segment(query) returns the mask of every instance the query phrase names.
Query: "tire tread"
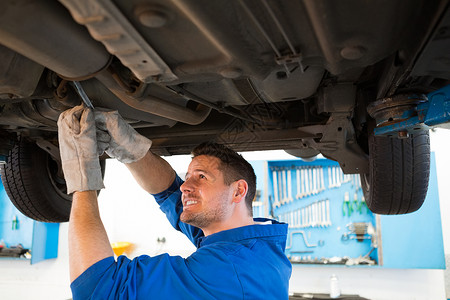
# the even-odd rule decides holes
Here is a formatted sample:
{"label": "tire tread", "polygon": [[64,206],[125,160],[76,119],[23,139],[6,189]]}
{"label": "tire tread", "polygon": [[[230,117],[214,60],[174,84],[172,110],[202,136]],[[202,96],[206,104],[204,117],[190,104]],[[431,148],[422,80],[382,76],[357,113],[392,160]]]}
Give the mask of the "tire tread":
{"label": "tire tread", "polygon": [[45,191],[40,183],[42,179],[38,176],[46,176],[37,171],[34,166],[33,151],[42,151],[33,144],[26,142],[18,141],[9,154],[9,162],[1,167],[1,176],[5,190],[14,206],[23,214],[35,220],[45,222],[63,222],[68,220],[68,212],[57,211],[51,204],[52,191]]}
{"label": "tire tread", "polygon": [[392,215],[393,214],[404,214],[413,212],[419,209],[422,205],[427,193],[429,177],[430,163],[430,140],[428,131],[423,131],[410,136],[409,138],[403,139],[369,136],[369,162],[370,168],[369,181],[369,188],[363,184],[367,206],[375,213]]}

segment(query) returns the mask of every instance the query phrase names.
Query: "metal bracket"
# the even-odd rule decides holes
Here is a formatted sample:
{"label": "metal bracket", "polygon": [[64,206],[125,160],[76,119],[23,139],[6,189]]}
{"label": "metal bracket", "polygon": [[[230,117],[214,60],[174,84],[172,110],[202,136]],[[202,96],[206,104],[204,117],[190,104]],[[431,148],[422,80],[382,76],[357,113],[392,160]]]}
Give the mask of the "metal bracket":
{"label": "metal bracket", "polygon": [[169,82],[177,79],[177,77],[162,58],[158,54],[147,42],[118,8],[113,1],[103,0],[59,0],[69,10],[76,21],[81,24],[86,26],[93,37],[105,45],[109,52],[114,53],[121,61],[126,66],[143,82],[153,82],[158,81],[165,82]]}
{"label": "metal bracket", "polygon": [[359,242],[361,242],[365,240],[366,239],[371,240],[371,246],[375,248],[379,247],[378,246],[378,243],[376,238],[377,234],[376,230],[370,222],[354,222],[347,225],[349,232],[345,233],[341,236],[341,240],[343,241],[347,241],[350,239],[355,239]]}
{"label": "metal bracket", "polygon": [[321,153],[326,157],[338,161],[342,169],[345,174],[368,173],[369,167],[367,156],[358,144],[356,140],[356,134],[351,119],[350,114],[348,113],[334,112],[336,113],[332,113],[324,129],[320,144],[335,142],[336,146],[335,150],[329,150],[321,149]]}
{"label": "metal bracket", "polygon": [[288,69],[287,65],[295,63],[296,65],[297,63],[300,68],[300,71],[303,73],[305,69],[304,68],[302,62],[302,55],[300,54],[288,54],[288,55],[277,57],[276,56],[275,60],[278,65],[282,65],[285,68],[288,75],[292,72]]}
{"label": "metal bracket", "polygon": [[418,104],[414,115],[407,116],[404,120],[397,122],[380,126],[374,129],[374,135],[383,135],[387,136],[398,135],[399,137],[406,136],[410,133],[421,130],[428,130],[435,127],[442,127],[450,129],[450,85],[445,87],[427,95],[428,101]]}
{"label": "metal bracket", "polygon": [[39,138],[37,139],[36,140],[36,145],[40,148],[47,152],[57,163],[61,162],[61,158],[59,148],[55,145],[50,142],[43,139],[44,138]]}

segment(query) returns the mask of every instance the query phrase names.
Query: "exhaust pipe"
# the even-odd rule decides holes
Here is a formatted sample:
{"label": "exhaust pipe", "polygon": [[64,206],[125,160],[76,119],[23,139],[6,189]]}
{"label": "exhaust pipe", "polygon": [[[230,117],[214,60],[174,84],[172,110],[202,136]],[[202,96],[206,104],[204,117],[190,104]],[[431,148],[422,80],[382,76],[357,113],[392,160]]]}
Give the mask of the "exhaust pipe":
{"label": "exhaust pipe", "polygon": [[108,71],[105,71],[98,74],[96,78],[117,97],[126,104],[136,109],[162,117],[184,123],[191,125],[197,125],[203,122],[208,116],[212,109],[204,105],[200,104],[197,110],[193,110],[152,96],[135,97],[130,95],[126,89],[120,86]]}

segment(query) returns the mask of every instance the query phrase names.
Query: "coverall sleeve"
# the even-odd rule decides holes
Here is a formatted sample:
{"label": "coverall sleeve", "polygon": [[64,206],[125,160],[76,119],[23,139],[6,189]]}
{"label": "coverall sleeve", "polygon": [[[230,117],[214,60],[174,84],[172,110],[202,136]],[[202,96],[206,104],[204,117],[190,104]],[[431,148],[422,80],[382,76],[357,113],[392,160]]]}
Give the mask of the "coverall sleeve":
{"label": "coverall sleeve", "polygon": [[165,214],[171,224],[175,229],[184,233],[198,249],[199,245],[199,238],[203,237],[204,235],[202,230],[198,228],[182,222],[180,220],[180,215],[183,211],[183,207],[181,199],[181,192],[180,187],[184,182],[177,174],[175,179],[171,186],[166,190],[157,194],[153,194],[156,201],[159,204],[160,208]]}
{"label": "coverall sleeve", "polygon": [[[151,257],[144,255],[131,260],[124,256],[119,256],[116,263],[113,257],[106,258],[93,265],[77,278],[71,285],[73,300],[86,299],[181,299],[185,300],[210,299],[237,299],[242,298],[242,287],[234,268],[227,255],[220,251],[213,251],[202,248],[187,259],[177,256],[171,256],[167,254]],[[220,275],[216,271],[220,269]]]}

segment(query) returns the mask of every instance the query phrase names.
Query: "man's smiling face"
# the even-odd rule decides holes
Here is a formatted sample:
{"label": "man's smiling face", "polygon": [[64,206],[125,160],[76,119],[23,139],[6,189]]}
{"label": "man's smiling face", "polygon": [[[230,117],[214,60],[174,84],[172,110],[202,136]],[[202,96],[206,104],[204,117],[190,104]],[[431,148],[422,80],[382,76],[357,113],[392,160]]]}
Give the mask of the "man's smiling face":
{"label": "man's smiling face", "polygon": [[193,157],[193,159],[189,166],[186,175],[186,180],[180,188],[182,192],[183,211],[180,217],[181,221],[202,229],[212,229],[230,216],[232,211],[232,206],[233,184],[229,186],[225,184],[223,174],[220,168],[220,160],[216,157],[204,155]]}

